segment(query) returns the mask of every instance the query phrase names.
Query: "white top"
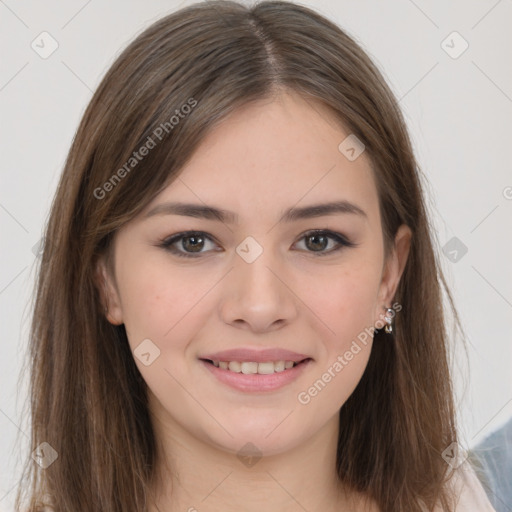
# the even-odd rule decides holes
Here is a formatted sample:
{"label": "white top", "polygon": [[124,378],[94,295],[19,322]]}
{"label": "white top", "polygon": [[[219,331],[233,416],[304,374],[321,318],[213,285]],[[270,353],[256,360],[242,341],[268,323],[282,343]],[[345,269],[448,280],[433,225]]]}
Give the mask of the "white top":
{"label": "white top", "polygon": [[[454,512],[496,512],[489,500],[486,493],[475,472],[471,464],[467,460],[455,470],[455,474],[450,482],[454,487],[458,501]],[[441,507],[434,510],[441,512]]]}

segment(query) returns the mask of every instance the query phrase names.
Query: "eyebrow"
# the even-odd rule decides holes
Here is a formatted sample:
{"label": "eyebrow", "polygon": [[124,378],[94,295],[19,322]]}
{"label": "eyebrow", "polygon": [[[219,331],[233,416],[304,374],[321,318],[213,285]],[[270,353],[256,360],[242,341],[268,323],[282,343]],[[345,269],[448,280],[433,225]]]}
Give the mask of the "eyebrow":
{"label": "eyebrow", "polygon": [[[147,218],[157,215],[174,215],[187,216],[197,218],[220,221],[224,223],[238,223],[238,215],[233,212],[212,206],[202,205],[189,203],[167,202],[158,205],[151,209],[144,217]],[[285,211],[279,222],[291,222],[299,220],[331,215],[340,214],[352,214],[367,218],[366,212],[358,206],[345,200],[312,205],[304,207],[292,207]]]}

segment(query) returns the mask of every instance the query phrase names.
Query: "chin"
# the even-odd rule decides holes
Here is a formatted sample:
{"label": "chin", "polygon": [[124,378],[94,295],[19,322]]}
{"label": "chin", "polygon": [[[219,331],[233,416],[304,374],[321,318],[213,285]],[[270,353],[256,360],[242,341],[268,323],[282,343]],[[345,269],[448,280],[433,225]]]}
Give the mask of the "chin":
{"label": "chin", "polygon": [[304,431],[299,432],[297,426],[291,424],[289,415],[291,409],[287,412],[280,408],[279,414],[270,415],[265,419],[257,418],[257,410],[251,419],[247,414],[229,423],[223,423],[227,431],[232,434],[232,438],[223,428],[219,436],[211,436],[211,442],[221,449],[238,456],[250,455],[253,451],[260,456],[269,456],[283,453],[304,442],[306,436]]}

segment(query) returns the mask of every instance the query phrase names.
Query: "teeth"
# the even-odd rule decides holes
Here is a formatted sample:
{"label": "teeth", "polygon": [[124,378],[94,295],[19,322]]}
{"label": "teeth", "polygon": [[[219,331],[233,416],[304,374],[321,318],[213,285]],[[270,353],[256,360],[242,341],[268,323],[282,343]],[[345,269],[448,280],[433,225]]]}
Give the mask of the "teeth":
{"label": "teeth", "polygon": [[298,364],[292,361],[258,362],[218,361],[213,361],[214,366],[237,373],[250,374],[272,374],[276,372],[281,372],[287,369],[289,369]]}
{"label": "teeth", "polygon": [[[231,371],[239,373],[242,372],[242,367],[241,363],[234,361],[232,361],[228,363],[228,369]],[[245,372],[243,373],[248,373],[246,372]]]}

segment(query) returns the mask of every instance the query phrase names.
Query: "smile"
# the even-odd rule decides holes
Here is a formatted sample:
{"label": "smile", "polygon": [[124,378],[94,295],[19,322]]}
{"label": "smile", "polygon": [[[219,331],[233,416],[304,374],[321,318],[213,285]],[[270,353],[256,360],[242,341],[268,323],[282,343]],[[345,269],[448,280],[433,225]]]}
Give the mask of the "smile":
{"label": "smile", "polygon": [[247,374],[270,374],[283,371],[293,367],[299,362],[291,361],[279,361],[257,362],[221,361],[212,361],[212,364],[223,369],[226,369],[233,372]]}

